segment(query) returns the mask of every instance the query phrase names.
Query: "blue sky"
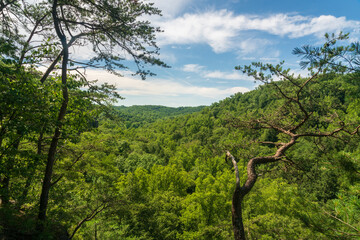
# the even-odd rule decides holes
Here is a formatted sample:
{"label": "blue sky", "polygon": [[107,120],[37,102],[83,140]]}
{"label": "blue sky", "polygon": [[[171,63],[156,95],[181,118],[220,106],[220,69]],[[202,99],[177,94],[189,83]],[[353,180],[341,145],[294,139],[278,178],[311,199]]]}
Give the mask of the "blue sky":
{"label": "blue sky", "polygon": [[207,105],[225,98],[237,92],[245,92],[253,89],[258,85],[251,79],[234,70],[234,66],[248,64],[254,61],[276,63],[285,60],[288,66],[296,73],[306,74],[297,66],[300,59],[290,54],[293,48],[307,44],[317,45],[322,43],[324,34],[342,31],[350,33],[351,40],[358,40],[360,36],[360,0],[311,0],[296,1],[290,0],[224,0],[220,1],[210,0],[154,0],[155,5],[163,10],[163,16],[151,18],[153,25],[160,27],[165,31],[158,36],[157,40],[161,50],[160,58],[170,65],[170,69],[151,68],[158,76],[148,78],[144,81],[128,76],[119,78],[97,70],[88,70],[89,76],[95,76],[101,81],[107,81],[116,85],[119,92],[126,99],[119,101],[118,105],[164,105],[173,107]]}

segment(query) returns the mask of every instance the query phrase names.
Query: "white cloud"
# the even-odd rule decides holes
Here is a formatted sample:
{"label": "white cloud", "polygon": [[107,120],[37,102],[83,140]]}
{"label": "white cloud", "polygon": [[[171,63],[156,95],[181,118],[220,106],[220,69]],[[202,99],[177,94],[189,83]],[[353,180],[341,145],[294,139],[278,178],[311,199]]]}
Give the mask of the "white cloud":
{"label": "white cloud", "polygon": [[225,51],[230,43],[230,39],[236,35],[231,24],[222,24],[229,19],[227,11],[221,11],[219,12],[208,12],[200,14],[185,14],[184,16],[157,23],[165,32],[159,35],[159,40],[160,44],[182,44],[205,43],[209,44],[216,52],[221,52]]}
{"label": "white cloud", "polygon": [[253,78],[250,77],[246,75],[242,74],[238,71],[229,72],[215,71],[211,71],[213,72],[208,72],[204,74],[204,77],[208,78],[223,79],[230,80],[253,81]]}
{"label": "white cloud", "polygon": [[191,72],[198,73],[202,71],[205,67],[198,64],[186,64],[185,66],[184,64],[183,71],[187,72]]}
{"label": "white cloud", "polygon": [[195,86],[187,84],[183,84],[172,80],[158,79],[148,79],[145,81],[128,77],[118,77],[111,74],[105,71],[101,70],[96,70],[90,69],[85,72],[90,81],[91,80],[99,79],[99,83],[107,82],[107,83],[115,85],[118,90],[119,94],[125,96],[129,95],[136,96],[145,96],[143,95],[158,97],[162,97],[166,96],[171,97],[175,97],[183,95],[193,96],[195,97],[197,96],[214,99],[218,99],[218,100],[238,92],[246,92],[250,90],[248,88],[240,87],[235,87],[223,89],[212,87],[207,87]]}
{"label": "white cloud", "polygon": [[344,17],[337,17],[329,15],[322,15],[318,17],[308,17],[297,15],[277,14],[263,19],[256,17],[249,21],[249,29],[264,31],[276,35],[283,36],[287,36],[291,38],[297,38],[306,36],[311,35],[315,35],[319,37],[323,37],[326,32],[338,32],[344,29],[359,29],[360,25],[360,21],[354,21],[348,20]]}
{"label": "white cloud", "polygon": [[241,73],[240,71],[235,71],[235,70],[231,72],[217,71],[219,70],[214,71],[210,71],[206,70],[206,67],[198,64],[185,64],[182,70],[186,72],[196,73],[200,75],[201,77],[205,78],[209,78],[226,80],[230,80],[253,81],[253,78]]}
{"label": "white cloud", "polygon": [[272,44],[269,40],[253,37],[254,33],[249,38],[249,31],[255,31],[259,33],[266,33],[282,37],[297,38],[312,35],[318,37],[322,37],[325,32],[338,32],[344,30],[358,32],[360,28],[360,22],[356,21],[348,20],[344,17],[337,17],[329,15],[322,15],[318,17],[311,17],[298,15],[284,14],[278,14],[266,16],[252,15],[235,15],[233,12],[225,10],[219,10],[217,11],[211,11],[195,14],[184,14],[183,16],[171,19],[161,19],[163,20],[155,23],[165,31],[159,35],[159,43],[168,45],[171,44],[207,44],[212,47],[213,51],[217,53],[225,52],[235,49],[250,52],[256,51],[262,46]]}
{"label": "white cloud", "polygon": [[265,50],[269,54],[267,49],[265,47],[274,44],[269,40],[265,39],[253,38],[247,38],[249,39],[244,38],[244,39],[238,41],[237,45],[235,45],[235,49],[237,47],[239,52],[241,56],[257,52],[255,53],[263,54]]}

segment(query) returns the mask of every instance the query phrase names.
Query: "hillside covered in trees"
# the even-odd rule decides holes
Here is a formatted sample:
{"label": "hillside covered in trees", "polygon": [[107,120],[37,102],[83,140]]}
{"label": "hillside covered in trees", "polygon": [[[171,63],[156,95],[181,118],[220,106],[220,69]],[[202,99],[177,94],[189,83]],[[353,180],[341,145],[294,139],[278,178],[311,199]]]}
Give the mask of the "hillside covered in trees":
{"label": "hillside covered in trees", "polygon": [[176,108],[161,106],[146,105],[142,106],[135,106],[128,107],[124,106],[114,106],[120,116],[121,121],[124,122],[127,128],[131,127],[136,128],[143,125],[143,124],[150,123],[154,122],[159,119],[170,118],[182,115],[193,113],[201,110],[206,106],[190,107],[180,107]]}
{"label": "hillside covered in trees", "polygon": [[[360,43],[348,43],[348,34],[325,34],[325,43],[319,47],[305,46],[294,49],[293,53],[301,57],[300,66],[309,70],[309,76],[296,76],[284,67],[284,61],[278,64],[254,63],[236,68],[260,83],[255,90],[245,93],[237,93],[209,106],[173,108],[158,106],[114,106],[120,98],[116,86],[89,80],[80,69],[102,69],[120,76],[123,69],[143,78],[154,74],[146,68],[150,66],[169,67],[159,59],[155,36],[160,30],[143,19],[151,15],[160,15],[160,11],[151,4],[144,1],[74,1],[60,0],[35,2],[5,0],[0,3],[0,239],[141,239],[152,240],[165,239],[202,240],[213,239],[359,239],[360,235]],[[81,61],[74,48],[88,46],[92,53],[91,59]]]}
{"label": "hillside covered in trees", "polygon": [[[150,123],[144,118],[135,119],[141,127],[126,127],[117,116],[124,116],[121,107],[111,120],[105,115],[98,115],[96,125],[85,119],[77,124],[83,124],[83,129],[74,136],[66,129],[69,134],[61,143],[50,198],[47,229],[43,238],[75,233],[74,239],[232,239],[231,214],[231,198],[236,180],[231,162],[225,159],[225,151],[229,150],[238,160],[240,178],[244,181],[246,174],[246,163],[251,157],[266,154],[274,150],[274,146],[260,143],[268,141],[280,141],[284,136],[276,131],[265,129],[261,131],[234,127],[233,118],[244,118],[252,112],[269,113],[280,104],[282,99],[277,97],[276,90],[268,84],[246,94],[237,94],[200,111]],[[243,218],[248,239],[356,239],[360,216],[359,199],[360,188],[358,135],[351,138],[345,135],[332,138],[305,138],[286,154],[286,158],[278,164],[259,166],[259,179],[253,190],[244,200]],[[30,130],[19,142],[16,149],[10,143],[12,135],[3,135],[2,162],[2,172],[9,180],[9,185],[2,185],[1,231],[5,239],[14,239],[34,234],[39,187],[44,167],[43,157],[48,141],[44,132],[39,150],[39,133]],[[359,121],[360,82],[358,74],[339,75],[325,74],[318,78],[309,91],[314,108],[313,115],[322,115],[329,117],[336,112],[344,120]],[[311,122],[312,127],[321,130],[331,130],[332,126],[324,122]],[[131,107],[127,109],[134,115],[142,114],[146,107]],[[156,116],[161,114],[151,106],[148,116]],[[329,105],[335,110],[332,114],[321,111]],[[34,121],[34,114],[27,116],[29,121]],[[16,128],[20,128],[19,122],[14,122]],[[10,124],[12,119],[2,119]]]}

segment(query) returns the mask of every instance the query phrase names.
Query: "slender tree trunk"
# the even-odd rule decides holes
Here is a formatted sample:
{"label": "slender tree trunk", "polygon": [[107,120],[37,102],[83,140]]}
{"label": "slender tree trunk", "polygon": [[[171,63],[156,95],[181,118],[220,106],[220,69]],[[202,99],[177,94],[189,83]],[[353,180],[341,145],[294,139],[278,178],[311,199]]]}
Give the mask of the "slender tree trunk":
{"label": "slender tree trunk", "polygon": [[58,142],[60,135],[61,124],[59,123],[55,130],[55,132],[53,136],[48,154],[47,162],[46,167],[45,173],[43,181],[42,189],[40,198],[40,202],[38,218],[39,220],[44,221],[46,218],[46,214],[48,202],[50,188],[51,186],[51,179],[53,171],[53,167],[55,160],[55,156]]}
{"label": "slender tree trunk", "polygon": [[232,203],[232,221],[234,237],[235,240],[245,240],[245,235],[242,216],[242,200],[246,193],[242,188],[240,185],[240,180],[238,168],[237,163],[235,159],[228,150],[226,154],[228,156],[227,157],[231,159],[235,172],[236,178],[236,182],[235,189],[233,194]]}
{"label": "slender tree trunk", "polygon": [[244,184],[240,187],[240,180],[238,168],[237,163],[235,159],[228,150],[226,156],[231,159],[234,167],[236,178],[236,185],[232,201],[232,218],[234,237],[235,240],[245,240],[245,233],[243,224],[242,213],[242,202],[244,197],[250,192],[257,180],[256,167],[257,165],[279,161],[286,151],[292,146],[296,143],[298,136],[290,132],[284,131],[284,132],[289,134],[292,138],[286,143],[276,143],[279,147],[274,155],[270,156],[256,157],[250,159],[247,165],[247,178]]}
{"label": "slender tree trunk", "polygon": [[95,222],[95,226],[94,237],[95,240],[98,240],[97,233],[97,225]]}
{"label": "slender tree trunk", "polygon": [[[46,217],[46,213],[48,204],[49,193],[51,186],[51,179],[53,172],[53,168],[55,160],[58,143],[61,133],[64,118],[65,118],[68,102],[67,76],[68,51],[68,47],[66,37],[61,28],[60,22],[58,18],[57,11],[57,0],[54,0],[52,8],[52,14],[54,22],[54,25],[57,35],[61,41],[63,49],[62,70],[62,76],[61,74],[62,81],[62,92],[63,98],[61,107],[59,112],[56,126],[54,134],[51,143],[48,154],[47,163],[41,192],[38,218],[41,222],[41,226]],[[42,228],[42,226],[39,227]]]}
{"label": "slender tree trunk", "polygon": [[242,206],[241,206],[243,198],[241,195],[241,190],[240,185],[237,185],[233,194],[232,203],[232,221],[234,237],[235,240],[245,240],[245,235],[243,223],[242,214]]}

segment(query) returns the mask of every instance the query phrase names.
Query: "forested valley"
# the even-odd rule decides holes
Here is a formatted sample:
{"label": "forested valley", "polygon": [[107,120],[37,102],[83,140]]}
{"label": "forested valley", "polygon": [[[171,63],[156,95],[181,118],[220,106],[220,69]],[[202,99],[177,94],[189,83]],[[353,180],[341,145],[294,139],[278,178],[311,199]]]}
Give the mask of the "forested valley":
{"label": "forested valley", "polygon": [[[135,74],[144,79],[153,73],[147,70],[147,66],[169,67],[157,57],[159,49],[155,42],[155,34],[160,31],[138,16],[159,15],[160,11],[151,4],[140,1],[79,1],[53,0],[31,4],[24,1],[0,1],[1,20],[0,55],[0,239],[142,239],[146,240],[173,239],[193,240],[222,239],[360,239],[360,43],[347,43],[349,34],[326,34],[324,44],[319,47],[306,46],[295,48],[293,53],[301,57],[300,67],[309,69],[309,76],[297,76],[284,67],[284,62],[277,64],[253,63],[248,66],[236,66],[237,70],[254,78],[259,84],[256,89],[246,93],[237,93],[209,106],[171,108],[162,106],[116,106],[122,102],[115,86],[88,80],[82,70],[90,68],[101,68],[118,75],[133,66],[122,65],[126,56],[116,53],[118,48],[125,51],[135,64]],[[71,51],[71,47],[80,47],[91,45],[94,57],[81,63]]]}
{"label": "forested valley", "polygon": [[[244,118],[249,114],[270,112],[281,103],[274,89],[269,86],[261,86],[257,90],[244,94],[237,94],[203,109],[188,109],[173,116],[165,117],[171,109],[154,106],[129,107],[127,115],[116,108],[110,108],[113,112],[95,114],[97,106],[92,110],[84,101],[74,101],[65,120],[72,123],[66,125],[57,156],[52,184],[46,229],[41,238],[57,239],[76,232],[73,239],[232,239],[231,214],[231,200],[235,182],[235,176],[231,162],[225,159],[225,151],[229,150],[237,158],[241,180],[245,180],[247,160],[254,156],[267,155],[274,150],[274,146],[259,143],[267,141],[280,141],[282,134],[269,129],[257,130],[233,128],[232,118]],[[285,159],[279,163],[259,167],[259,179],[251,193],[244,200],[244,224],[248,239],[357,239],[359,226],[359,138],[342,136],[335,138],[302,139],[295,148],[288,152]],[[2,117],[8,129],[2,136],[2,184],[1,231],[4,239],[26,239],[34,234],[40,187],[45,164],[45,154],[49,144],[49,127],[41,127],[43,123],[52,122],[51,108],[60,101],[52,96],[32,100],[35,104],[28,105],[30,86],[36,86],[36,79],[29,79],[25,87],[18,86],[6,89],[7,95],[2,100],[2,111],[11,105],[8,115]],[[320,115],[323,108],[330,105],[345,119],[357,122],[360,117],[359,100],[360,85],[357,75],[336,76],[331,74],[322,76],[314,85],[311,93],[315,113]],[[333,127],[325,122],[311,122],[312,127],[328,130]],[[56,85],[45,88],[42,93],[52,92]],[[70,92],[75,95],[80,95],[79,90]],[[19,131],[25,132],[19,140]],[[137,127],[131,126],[131,122],[137,123]],[[143,116],[144,110],[149,114]]]}

